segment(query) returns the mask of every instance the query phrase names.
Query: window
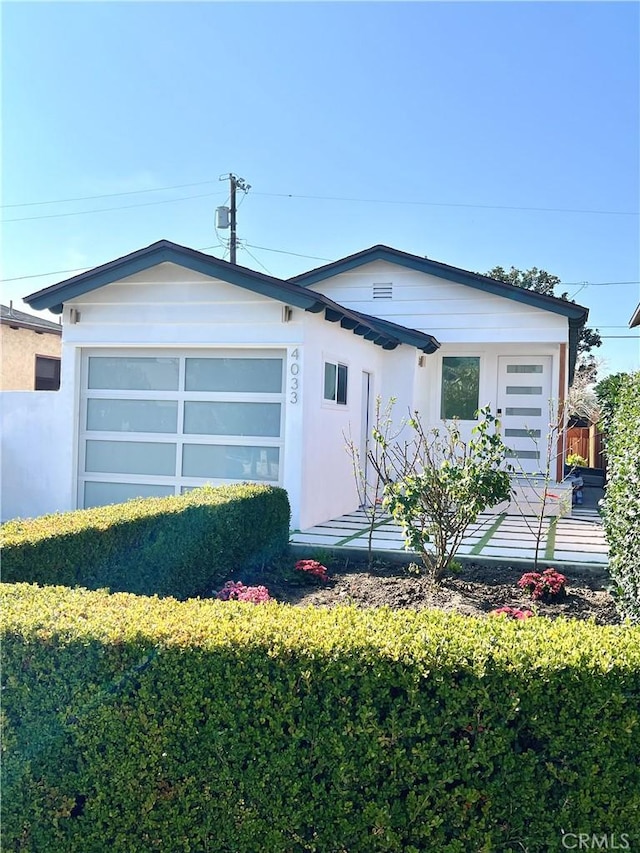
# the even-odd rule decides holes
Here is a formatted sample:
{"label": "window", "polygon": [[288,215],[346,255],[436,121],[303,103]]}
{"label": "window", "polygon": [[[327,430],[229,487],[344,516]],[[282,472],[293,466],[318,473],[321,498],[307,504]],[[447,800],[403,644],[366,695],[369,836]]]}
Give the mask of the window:
{"label": "window", "polygon": [[35,363],[35,390],[48,390],[55,391],[59,390],[60,384],[60,359],[53,357],[36,356]]}
{"label": "window", "polygon": [[342,405],[346,405],[347,401],[347,393],[348,371],[347,366],[339,363],[325,362],[324,379],[324,399]]}
{"label": "window", "polygon": [[479,357],[443,357],[442,368],[441,419],[476,420],[479,406],[479,375],[480,361]]}

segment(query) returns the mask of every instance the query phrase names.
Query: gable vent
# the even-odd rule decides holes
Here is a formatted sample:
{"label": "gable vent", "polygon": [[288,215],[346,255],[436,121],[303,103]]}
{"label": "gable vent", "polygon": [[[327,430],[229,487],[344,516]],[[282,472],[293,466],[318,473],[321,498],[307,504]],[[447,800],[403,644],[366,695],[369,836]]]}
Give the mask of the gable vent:
{"label": "gable vent", "polygon": [[373,283],[373,299],[392,299],[393,295],[393,287],[392,283]]}

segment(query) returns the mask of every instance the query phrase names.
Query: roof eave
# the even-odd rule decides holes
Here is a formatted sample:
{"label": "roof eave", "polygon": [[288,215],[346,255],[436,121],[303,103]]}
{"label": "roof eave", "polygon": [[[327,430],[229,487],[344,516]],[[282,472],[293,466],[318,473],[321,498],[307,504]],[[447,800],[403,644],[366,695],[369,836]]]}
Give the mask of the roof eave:
{"label": "roof eave", "polygon": [[238,285],[255,292],[312,312],[322,310],[322,305],[318,305],[318,296],[294,284],[267,276],[167,241],[161,241],[131,254],[63,281],[25,297],[25,301],[36,310],[47,308],[56,313],[61,313],[64,303],[92,291],[163,263],[174,263],[213,278],[220,278],[229,283]]}
{"label": "roof eave", "polygon": [[382,260],[424,273],[476,288],[492,294],[504,297],[574,319],[586,318],[588,312],[586,308],[558,297],[545,295],[482,275],[445,264],[441,262],[413,255],[382,245],[377,245],[335,262],[330,263],[288,279],[292,283],[307,287],[374,261]]}

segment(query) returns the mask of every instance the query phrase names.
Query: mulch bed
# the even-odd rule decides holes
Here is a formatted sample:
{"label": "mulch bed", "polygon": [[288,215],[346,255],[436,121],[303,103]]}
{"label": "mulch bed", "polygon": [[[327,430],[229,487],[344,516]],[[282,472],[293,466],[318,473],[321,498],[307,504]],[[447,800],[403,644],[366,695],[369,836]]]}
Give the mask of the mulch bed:
{"label": "mulch bed", "polygon": [[[243,579],[245,583],[260,583],[268,587],[270,594],[280,602],[294,605],[330,607],[347,604],[365,608],[378,607],[422,609],[433,608],[476,616],[487,615],[490,611],[505,605],[531,610],[537,615],[555,618],[561,616],[584,620],[592,619],[599,625],[613,625],[621,622],[609,589],[610,580],[604,572],[601,576],[564,573],[567,578],[565,599],[554,603],[533,602],[528,593],[516,587],[524,569],[501,565],[466,564],[458,574],[448,573],[439,584],[434,584],[426,576],[413,574],[404,566],[377,560],[369,570],[366,562],[354,562],[347,560],[327,565],[331,579],[328,583],[300,580],[279,581],[267,571],[252,579]],[[540,565],[539,572],[548,567]]]}

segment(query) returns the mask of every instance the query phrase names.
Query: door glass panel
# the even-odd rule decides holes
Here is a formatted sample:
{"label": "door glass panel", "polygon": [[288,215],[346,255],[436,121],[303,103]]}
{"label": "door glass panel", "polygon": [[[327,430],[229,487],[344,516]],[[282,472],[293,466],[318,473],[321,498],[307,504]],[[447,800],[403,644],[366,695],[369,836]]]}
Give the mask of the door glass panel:
{"label": "door glass panel", "polygon": [[239,392],[251,392],[282,393],[282,369],[283,362],[281,358],[186,358],[186,391]]}
{"label": "door glass panel", "polygon": [[84,507],[100,506],[110,504],[121,503],[130,499],[140,497],[162,497],[174,494],[174,488],[170,486],[159,485],[103,482],[84,482]]}
{"label": "door glass panel", "polygon": [[510,407],[506,407],[505,412],[506,416],[542,417],[542,408]]}
{"label": "door glass panel", "polygon": [[86,470],[95,472],[164,475],[175,476],[176,445],[172,443],[120,441],[109,441],[87,440],[86,445]]}
{"label": "door glass panel", "polygon": [[542,394],[542,386],[506,386],[506,393],[509,395],[538,395]]}
{"label": "door glass panel", "polygon": [[510,429],[508,428],[504,430],[505,437],[514,437],[537,438],[541,437],[541,431],[537,429]]}
{"label": "door glass panel", "polygon": [[281,407],[279,403],[210,402],[186,402],[184,416],[184,432],[188,434],[199,434],[278,437],[280,433]]}
{"label": "door glass panel", "polygon": [[519,374],[539,374],[543,373],[543,365],[539,364],[528,365],[508,364],[506,368],[506,373]]}
{"label": "door glass panel", "polygon": [[90,356],[89,361],[89,369],[88,384],[89,389],[124,390],[178,390],[179,360],[175,358],[127,357],[104,357]]}
{"label": "door glass panel", "polygon": [[173,401],[112,399],[88,399],[87,404],[87,430],[137,432],[175,433],[177,429],[178,403]]}
{"label": "door glass panel", "polygon": [[279,477],[279,448],[214,445],[185,444],[183,448],[183,456],[182,475],[191,477],[245,480],[243,479],[277,481]]}
{"label": "door glass panel", "polygon": [[507,449],[506,456],[509,458],[532,459],[540,459],[540,451],[530,450]]}

